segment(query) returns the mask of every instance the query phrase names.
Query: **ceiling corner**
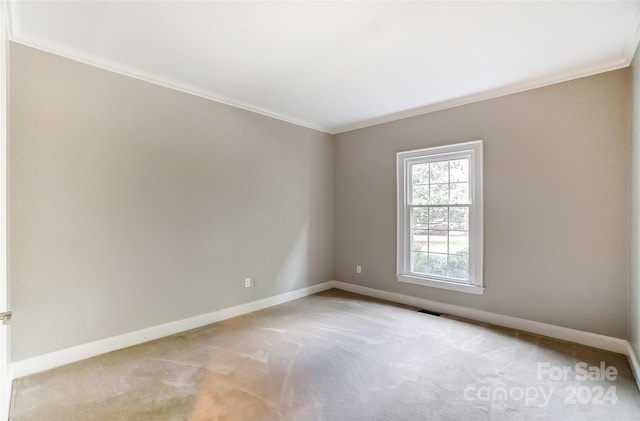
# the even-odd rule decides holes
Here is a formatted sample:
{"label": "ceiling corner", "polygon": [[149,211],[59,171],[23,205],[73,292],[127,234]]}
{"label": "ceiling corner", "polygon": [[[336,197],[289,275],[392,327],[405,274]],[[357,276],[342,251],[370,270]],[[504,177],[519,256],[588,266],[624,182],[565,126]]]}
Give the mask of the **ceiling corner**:
{"label": "ceiling corner", "polygon": [[625,63],[625,67],[630,65],[632,61],[640,43],[640,4],[637,8],[635,18],[635,29],[634,33],[630,36],[626,46],[623,52],[623,59]]}
{"label": "ceiling corner", "polygon": [[17,7],[17,0],[6,0],[2,2],[4,5],[4,10],[6,14],[6,19],[8,38],[11,41],[16,40],[18,36],[18,32],[19,24],[18,26]]}

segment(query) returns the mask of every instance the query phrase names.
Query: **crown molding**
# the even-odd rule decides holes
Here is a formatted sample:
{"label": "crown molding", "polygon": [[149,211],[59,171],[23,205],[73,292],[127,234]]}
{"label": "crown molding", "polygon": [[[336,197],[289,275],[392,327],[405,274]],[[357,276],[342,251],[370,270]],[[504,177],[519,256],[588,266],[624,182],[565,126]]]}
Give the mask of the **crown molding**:
{"label": "crown molding", "polygon": [[640,44],[640,5],[638,5],[635,16],[635,31],[630,36],[624,49],[622,54],[625,59],[626,66],[629,66],[633,60],[635,54],[639,44]]}
{"label": "crown molding", "polygon": [[335,134],[340,134],[355,130],[371,127],[377,125],[396,121],[421,115],[444,110],[504,96],[544,87],[623,68],[629,65],[626,58],[608,62],[608,63],[581,70],[563,73],[563,74],[531,80],[515,84],[436,103],[404,111],[375,118],[352,124],[341,126],[334,130]]}
{"label": "crown molding", "polygon": [[621,52],[620,58],[603,64],[546,77],[529,80],[514,84],[435,103],[338,126],[324,126],[301,120],[277,113],[185,83],[150,72],[143,71],[108,59],[92,56],[88,53],[49,42],[37,41],[20,36],[19,23],[17,16],[18,0],[0,0],[5,11],[9,40],[27,46],[95,67],[171,89],[244,110],[302,127],[334,135],[435,112],[548,86],[623,68],[629,66],[640,43],[640,6],[636,9],[635,20],[635,30],[628,40]]}
{"label": "crown molding", "polygon": [[304,121],[266,110],[256,106],[238,101],[176,80],[130,67],[107,59],[96,57],[80,51],[49,42],[45,43],[19,37],[11,37],[11,41],[22,45],[56,55],[91,66],[164,87],[233,107],[313,130],[329,134],[335,134],[330,129]]}
{"label": "crown molding", "polygon": [[17,36],[18,31],[17,6],[17,0],[6,0],[2,1],[1,0],[3,11],[6,15],[6,27],[8,39],[11,41]]}

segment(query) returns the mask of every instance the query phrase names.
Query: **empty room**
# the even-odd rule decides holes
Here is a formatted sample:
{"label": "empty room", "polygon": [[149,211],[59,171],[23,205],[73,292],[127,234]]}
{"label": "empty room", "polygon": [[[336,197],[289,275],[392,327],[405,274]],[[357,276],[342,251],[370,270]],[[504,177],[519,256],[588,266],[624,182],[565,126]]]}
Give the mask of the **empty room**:
{"label": "empty room", "polygon": [[640,420],[640,38],[640,1],[1,1],[0,6],[0,360],[0,421],[424,420]]}

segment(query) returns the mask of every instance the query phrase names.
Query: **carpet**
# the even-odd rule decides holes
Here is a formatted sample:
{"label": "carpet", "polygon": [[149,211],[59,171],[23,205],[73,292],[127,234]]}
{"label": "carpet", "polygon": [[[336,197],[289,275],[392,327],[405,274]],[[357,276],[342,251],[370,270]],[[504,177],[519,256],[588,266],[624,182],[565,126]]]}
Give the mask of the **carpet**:
{"label": "carpet", "polygon": [[16,380],[14,381],[10,421],[167,420],[211,421],[221,420],[640,420],[640,396],[625,356],[575,344],[452,317],[419,313],[416,309],[337,290],[331,290],[270,308]]}

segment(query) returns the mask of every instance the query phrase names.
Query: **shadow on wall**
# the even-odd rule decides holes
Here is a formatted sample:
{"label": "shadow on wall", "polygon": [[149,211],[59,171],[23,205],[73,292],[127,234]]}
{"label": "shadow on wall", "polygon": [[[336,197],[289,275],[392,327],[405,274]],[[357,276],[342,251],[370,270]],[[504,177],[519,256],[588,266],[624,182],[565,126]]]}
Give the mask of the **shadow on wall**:
{"label": "shadow on wall", "polygon": [[[11,45],[12,78],[11,83],[10,230],[12,299],[15,321],[12,331],[12,354],[15,361],[76,345],[206,313],[329,280],[332,270],[332,185],[333,137],[269,118],[105,71],[19,45]],[[244,278],[258,279],[258,288],[244,288]]]}

